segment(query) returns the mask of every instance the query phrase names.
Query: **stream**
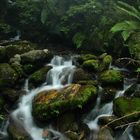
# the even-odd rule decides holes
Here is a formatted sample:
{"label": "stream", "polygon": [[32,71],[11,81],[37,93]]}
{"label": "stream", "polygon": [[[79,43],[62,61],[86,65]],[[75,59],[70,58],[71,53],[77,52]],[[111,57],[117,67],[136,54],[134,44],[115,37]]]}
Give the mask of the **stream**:
{"label": "stream", "polygon": [[[24,87],[25,92],[26,90],[26,94],[21,97],[18,105],[17,109],[12,112],[10,116],[15,122],[23,127],[28,133],[33,140],[43,140],[42,136],[43,128],[39,128],[35,123],[31,111],[32,113],[32,101],[36,95],[40,92],[45,90],[58,89],[64,88],[66,86],[72,83],[73,75],[74,71],[76,67],[72,62],[73,62],[73,58],[72,57],[68,58],[64,58],[59,56],[54,56],[49,65],[51,65],[52,69],[47,73],[46,78],[46,82],[44,83],[39,87],[35,89],[29,90],[28,85],[28,78],[26,81]],[[103,89],[100,85],[99,90],[99,92],[95,107],[94,108],[90,113],[86,115],[86,118],[82,121],[87,124],[90,129],[93,133],[98,131],[99,130],[98,119],[103,116],[111,116],[113,112],[113,101],[112,101],[101,106],[101,102],[100,91],[101,93]],[[121,134],[116,136],[115,140],[136,140],[132,137],[131,132],[131,127]],[[119,98],[117,97],[123,96],[124,92],[133,84],[129,79],[124,79],[124,85],[123,90],[121,90],[117,91],[115,98]],[[55,130],[50,126],[47,126],[48,130],[52,132],[55,136],[49,140],[52,140],[58,137],[58,140],[68,140],[64,135],[59,132]],[[7,135],[6,129],[7,127],[9,122],[8,120],[2,129],[1,129],[0,133],[3,137],[3,140]],[[94,140],[94,137],[92,137],[91,140]]]}

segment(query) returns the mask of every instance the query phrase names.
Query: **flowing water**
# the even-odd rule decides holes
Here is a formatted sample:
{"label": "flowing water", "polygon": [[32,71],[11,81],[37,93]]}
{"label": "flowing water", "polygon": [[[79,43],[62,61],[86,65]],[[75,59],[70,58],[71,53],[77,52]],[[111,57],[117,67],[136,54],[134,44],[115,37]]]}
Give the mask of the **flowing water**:
{"label": "flowing water", "polygon": [[[64,87],[72,82],[73,74],[75,67],[72,63],[72,58],[68,59],[58,56],[54,56],[50,64],[47,64],[52,66],[52,69],[47,73],[46,78],[46,82],[44,83],[39,87],[35,89],[31,90],[30,91],[28,87],[29,81],[27,80],[25,81],[24,90],[26,94],[22,96],[19,102],[18,107],[16,110],[11,113],[11,117],[17,124],[21,125],[30,136],[33,140],[43,140],[42,136],[43,128],[40,128],[34,123],[33,118],[31,113],[32,111],[32,101],[36,95],[40,92],[44,90],[56,89],[60,89]],[[87,116],[84,120],[84,124],[85,122],[91,130],[98,133],[98,132],[100,128],[98,124],[98,121],[100,117],[105,116],[111,116],[113,112],[113,101],[105,104],[104,106],[101,106],[101,94],[103,90],[103,89],[100,85],[98,93],[98,97],[94,108]],[[124,86],[123,90],[117,91],[115,98],[117,98],[121,96],[123,96],[124,92],[133,84],[133,78],[132,80],[128,79],[124,79]],[[114,139],[119,140],[134,140],[134,139],[131,135],[131,127],[128,127],[121,137],[121,135],[119,135]],[[68,140],[60,132],[56,131],[52,128],[50,126],[46,126],[51,133],[55,136],[51,139],[48,140],[52,140],[56,137],[59,137],[59,140]],[[0,136],[3,136],[3,139],[7,134],[6,130],[9,123],[9,121],[7,121],[3,126],[3,127],[0,132]],[[91,140],[94,140],[93,136]],[[113,68],[115,67],[110,67]]]}
{"label": "flowing water", "polygon": [[[42,137],[42,133],[43,129],[36,126],[33,120],[32,113],[31,115],[32,109],[32,101],[34,97],[35,96],[41,91],[46,90],[63,88],[65,86],[71,83],[72,79],[73,72],[75,67],[72,63],[72,59],[66,60],[63,58],[59,56],[55,56],[52,60],[50,64],[53,68],[49,71],[46,77],[46,82],[40,87],[29,91],[28,86],[28,80],[26,80],[24,90],[26,91],[26,95],[23,95],[21,99],[20,100],[18,107],[11,115],[15,122],[19,124],[30,134],[32,139],[35,140],[43,140]],[[51,133],[54,133],[54,136],[60,137],[61,140],[65,139],[63,135],[60,133],[50,128],[48,128]]]}
{"label": "flowing water", "polygon": [[[108,116],[112,116],[113,114],[113,101],[110,102],[105,104],[103,107],[100,107],[101,103],[101,98],[100,94],[99,94],[95,108],[90,112],[84,120],[84,121],[88,126],[93,133],[94,131],[95,135],[96,135],[100,128],[98,124],[98,121],[100,117]],[[117,91],[116,96],[115,94],[115,98],[117,98],[123,96],[125,91],[134,84],[133,82],[137,79],[129,79],[125,78],[124,81],[124,83],[123,90]],[[129,126],[124,133],[119,136],[116,137],[116,140],[134,140],[134,139],[131,134],[131,129]],[[103,90],[102,87],[99,87],[99,92],[101,92]],[[94,140],[93,136],[92,139],[93,140]]]}

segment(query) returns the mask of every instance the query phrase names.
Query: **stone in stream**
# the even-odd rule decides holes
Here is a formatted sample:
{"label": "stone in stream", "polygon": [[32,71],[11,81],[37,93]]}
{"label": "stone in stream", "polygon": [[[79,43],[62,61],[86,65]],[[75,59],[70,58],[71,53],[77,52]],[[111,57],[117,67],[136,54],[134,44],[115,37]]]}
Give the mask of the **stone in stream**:
{"label": "stone in stream", "polygon": [[48,72],[52,67],[50,66],[44,66],[44,67],[36,71],[32,74],[31,75],[29,79],[29,84],[30,84],[36,87],[45,82],[46,80],[46,76]]}
{"label": "stone in stream", "polygon": [[90,102],[91,102],[95,101],[97,96],[96,87],[92,85],[88,85],[82,86],[78,84],[72,84],[60,90],[57,90],[43,91],[36,96],[33,101],[33,108],[32,112],[35,119],[41,121],[47,121],[50,119],[54,119],[52,118],[57,117],[64,113],[64,112],[72,110],[73,111],[79,109],[77,110],[82,110],[84,106]]}
{"label": "stone in stream", "polygon": [[118,116],[118,117],[122,117],[129,114],[136,113],[138,114],[134,114],[128,117],[127,117],[124,119],[123,120],[128,122],[137,121],[139,119],[140,115],[140,98],[133,97],[129,98],[125,97],[118,97],[120,98],[116,98],[113,102],[113,110],[114,114]]}
{"label": "stone in stream", "polygon": [[123,76],[121,72],[117,70],[108,70],[104,71],[100,74],[99,79],[103,87],[104,86],[116,86],[119,87],[117,86],[122,87],[123,85]]}
{"label": "stone in stream", "polygon": [[76,83],[80,81],[84,81],[91,80],[92,79],[92,75],[86,72],[81,68],[79,68],[75,70],[73,74],[73,83]]}

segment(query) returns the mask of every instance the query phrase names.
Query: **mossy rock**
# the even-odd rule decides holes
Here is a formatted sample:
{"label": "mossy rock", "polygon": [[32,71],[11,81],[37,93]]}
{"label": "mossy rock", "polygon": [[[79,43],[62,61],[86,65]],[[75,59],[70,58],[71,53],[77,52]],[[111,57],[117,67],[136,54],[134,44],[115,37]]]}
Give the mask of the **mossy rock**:
{"label": "mossy rock", "polygon": [[46,66],[37,71],[32,74],[29,79],[29,83],[30,83],[35,86],[37,86],[41,84],[46,81],[46,76],[48,72],[52,67],[50,66]]}
{"label": "mossy rock", "polygon": [[16,54],[22,54],[26,52],[30,51],[34,49],[34,46],[31,45],[30,42],[24,41],[20,42],[16,42],[15,44],[12,44],[5,46],[6,52],[7,59],[8,57],[10,59],[11,58]]}
{"label": "mossy rock", "polygon": [[120,85],[120,88],[122,86],[123,82],[123,76],[121,72],[116,70],[107,70],[103,72],[102,72],[99,77],[100,81],[102,84],[102,85],[106,85],[104,86],[109,85],[113,85],[117,86]]}
{"label": "mossy rock", "polygon": [[[133,98],[120,97],[116,99],[115,99],[113,103],[113,110],[114,114],[118,116],[119,117],[120,117],[136,112],[140,111],[140,98]],[[138,119],[139,119],[140,116],[140,112],[139,114],[135,114],[129,117],[127,117],[123,120],[127,121],[125,120],[130,121],[134,121]]]}
{"label": "mossy rock", "polygon": [[83,106],[87,104],[89,101],[94,100],[96,99],[97,95],[96,91],[96,87],[92,85],[82,86],[78,84],[74,84],[70,85],[61,90],[57,90],[43,91],[37,95],[34,99],[33,104],[33,114],[34,118],[40,121],[48,121],[48,120],[58,116],[63,113],[70,110],[75,110],[77,109],[82,110]]}
{"label": "mossy rock", "polygon": [[106,70],[110,67],[109,66],[112,62],[112,56],[110,55],[106,55],[103,59],[100,64],[100,71]]}
{"label": "mossy rock", "polygon": [[49,62],[51,60],[52,56],[52,55],[49,50],[43,49],[45,50],[33,50],[28,52],[21,55],[21,64],[29,64],[27,63],[32,64],[40,63],[40,64],[44,62]]}
{"label": "mossy rock", "polygon": [[140,121],[138,124],[134,125],[133,129],[133,133],[135,137],[140,138]]}
{"label": "mossy rock", "polygon": [[18,79],[19,76],[18,75],[14,69],[8,64],[7,63],[4,63],[0,64],[0,87],[9,86],[11,86],[15,84]]}
{"label": "mossy rock", "polygon": [[92,79],[92,75],[89,74],[82,69],[80,68],[79,68],[75,70],[73,74],[73,83],[76,83],[80,81],[84,81],[91,80]]}
{"label": "mossy rock", "polygon": [[85,61],[84,62],[82,66],[85,70],[92,72],[94,72],[98,71],[99,67],[99,61],[97,60],[92,60],[94,59]]}

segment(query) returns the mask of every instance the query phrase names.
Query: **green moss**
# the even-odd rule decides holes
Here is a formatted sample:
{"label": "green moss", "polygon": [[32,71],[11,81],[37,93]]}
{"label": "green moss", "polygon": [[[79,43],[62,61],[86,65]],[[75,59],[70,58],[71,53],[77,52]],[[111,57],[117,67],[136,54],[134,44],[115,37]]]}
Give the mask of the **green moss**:
{"label": "green moss", "polygon": [[101,83],[102,81],[102,84],[117,84],[122,82],[123,81],[123,77],[120,71],[114,70],[108,70],[104,71],[102,74],[101,72],[100,79]]}
{"label": "green moss", "polygon": [[103,59],[103,64],[108,65],[112,62],[112,56],[110,55],[106,55]]}
{"label": "green moss", "polygon": [[[96,87],[92,86],[94,85],[81,86],[77,84],[73,84],[75,85],[71,85],[61,91],[55,91],[51,93],[48,93],[48,92],[43,95],[43,93],[40,93],[35,99],[33,103],[33,114],[35,118],[41,121],[45,121],[54,117],[56,117],[61,114],[65,112],[66,111],[72,110],[79,109],[81,110],[83,106],[87,104],[91,99],[96,99],[97,94],[96,93]],[[48,95],[49,94],[51,95]]]}
{"label": "green moss", "polygon": [[[120,97],[116,99],[115,99],[113,103],[113,110],[116,115],[120,117],[121,117],[128,114],[138,111],[140,111],[140,98],[132,98]],[[125,120],[130,120],[134,121],[134,120],[139,118],[140,116],[140,115],[134,115],[130,117]]]}
{"label": "green moss", "polygon": [[85,61],[94,59],[98,58],[94,55],[92,54],[84,54],[86,55],[82,55],[81,58],[84,62]]}
{"label": "green moss", "polygon": [[17,80],[19,76],[18,75],[14,69],[8,64],[6,63],[2,63],[4,64],[0,64],[0,87],[7,86],[12,86],[14,83],[15,85],[15,83]]}
{"label": "green moss", "polygon": [[43,67],[43,68],[37,71],[32,74],[29,80],[29,82],[36,86],[39,84],[43,83],[44,81],[45,83],[47,73],[51,68],[51,66],[46,66],[48,67]]}
{"label": "green moss", "polygon": [[89,71],[97,71],[99,67],[99,61],[97,60],[88,60],[84,62],[82,66],[83,68]]}

